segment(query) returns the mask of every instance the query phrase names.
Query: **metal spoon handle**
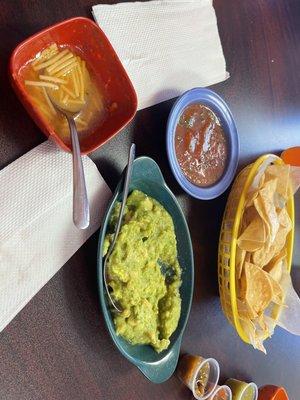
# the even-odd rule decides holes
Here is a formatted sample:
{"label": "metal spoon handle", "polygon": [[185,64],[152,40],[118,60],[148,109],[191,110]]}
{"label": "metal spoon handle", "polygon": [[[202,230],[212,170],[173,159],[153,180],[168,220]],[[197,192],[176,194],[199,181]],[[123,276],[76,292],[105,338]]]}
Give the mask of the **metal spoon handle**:
{"label": "metal spoon handle", "polygon": [[110,247],[113,249],[119,233],[121,226],[125,207],[129,189],[129,184],[131,176],[134,158],[135,158],[135,147],[136,147],[134,143],[132,143],[129,153],[127,166],[125,178],[123,191],[122,202],[118,219],[114,236],[113,241]]}
{"label": "metal spoon handle", "polygon": [[110,302],[113,307],[117,312],[121,313],[122,311],[121,307],[119,307],[112,297],[110,293],[108,282],[107,271],[107,263],[115,245],[121,226],[125,207],[129,189],[129,184],[131,176],[134,158],[135,158],[135,144],[133,143],[130,148],[130,149],[124,183],[122,201],[117,223],[116,228],[112,242],[105,257],[103,269],[104,282],[106,291]]}
{"label": "metal spoon handle", "polygon": [[77,130],[74,118],[67,116],[67,118],[70,130],[72,147],[73,169],[73,220],[76,227],[80,229],[86,229],[89,225],[90,220],[90,216],[88,200],[85,180],[83,167]]}

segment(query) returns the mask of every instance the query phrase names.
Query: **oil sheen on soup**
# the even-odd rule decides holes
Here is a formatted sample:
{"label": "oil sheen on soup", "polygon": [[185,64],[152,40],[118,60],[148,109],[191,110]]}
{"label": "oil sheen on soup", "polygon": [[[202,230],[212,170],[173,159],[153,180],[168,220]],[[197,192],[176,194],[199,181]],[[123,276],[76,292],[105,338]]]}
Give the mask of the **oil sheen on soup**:
{"label": "oil sheen on soup", "polygon": [[226,168],[228,152],[226,137],[220,121],[214,112],[203,104],[195,103],[186,107],[180,117],[176,127],[175,136],[175,150],[177,159],[180,167],[183,173],[188,180],[197,186],[204,187],[212,185],[218,181],[222,176]]}

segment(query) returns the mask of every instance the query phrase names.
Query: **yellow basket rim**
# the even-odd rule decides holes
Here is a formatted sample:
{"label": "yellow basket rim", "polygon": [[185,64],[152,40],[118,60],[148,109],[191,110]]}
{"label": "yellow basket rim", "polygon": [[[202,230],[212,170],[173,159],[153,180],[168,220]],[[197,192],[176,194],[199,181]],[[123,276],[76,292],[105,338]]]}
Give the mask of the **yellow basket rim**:
{"label": "yellow basket rim", "polygon": [[[251,343],[240,322],[237,305],[236,277],[235,264],[237,240],[246,197],[246,195],[253,180],[256,175],[259,168],[266,159],[272,157],[274,164],[283,165],[284,161],[278,156],[271,154],[267,154],[261,156],[253,163],[249,172],[240,197],[237,208],[233,224],[230,254],[230,262],[229,266],[230,272],[229,276],[230,288],[230,297],[233,319],[234,325],[239,335],[244,342]],[[290,188],[291,195],[287,203],[287,210],[292,222],[292,228],[287,239],[287,266],[290,273],[293,253],[294,233],[294,198],[291,186]],[[278,308],[274,319],[278,319],[280,307]]]}

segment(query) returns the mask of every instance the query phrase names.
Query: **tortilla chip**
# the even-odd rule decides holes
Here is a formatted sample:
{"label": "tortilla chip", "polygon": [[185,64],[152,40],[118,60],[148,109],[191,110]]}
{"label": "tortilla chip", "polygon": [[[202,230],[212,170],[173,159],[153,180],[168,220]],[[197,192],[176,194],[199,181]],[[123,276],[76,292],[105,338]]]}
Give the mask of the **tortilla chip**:
{"label": "tortilla chip", "polygon": [[252,258],[252,256],[250,252],[247,252],[245,258],[244,262],[249,262],[247,263],[251,262]]}
{"label": "tortilla chip", "polygon": [[286,200],[288,199],[288,191],[290,179],[290,165],[272,165],[268,166],[265,173],[265,177],[266,181],[273,180],[271,179],[277,178],[277,181],[276,192],[280,195]]}
{"label": "tortilla chip", "polygon": [[262,197],[265,197],[271,200],[272,200],[277,188],[278,180],[277,178],[273,178],[275,179],[267,180],[265,181],[264,185],[260,188],[259,193]]}
{"label": "tortilla chip", "polygon": [[[254,202],[253,205],[252,205],[245,209],[243,216],[243,221],[245,221],[245,227],[249,225],[255,218],[260,217],[254,205]],[[242,228],[243,230],[243,227]]]}
{"label": "tortilla chip", "polygon": [[270,221],[268,217],[264,208],[264,204],[262,199],[259,195],[254,201],[254,206],[257,212],[263,221],[264,221],[265,225],[267,238],[270,238],[270,234],[271,230]]}
{"label": "tortilla chip", "polygon": [[244,273],[241,279],[241,285],[242,291],[241,295],[245,295],[244,296],[247,302],[254,311],[258,314],[264,310],[270,303],[272,299],[273,293],[272,288],[272,284],[268,278],[268,274],[255,264],[250,263],[246,262],[245,264]]}
{"label": "tortilla chip", "polygon": [[268,272],[275,281],[280,282],[282,275],[283,261],[287,255],[287,251],[286,248],[284,248],[263,268],[266,272]]}
{"label": "tortilla chip", "polygon": [[258,187],[259,189],[263,187],[264,184],[266,179],[265,178],[265,174],[264,172],[260,179],[260,181]]}
{"label": "tortilla chip", "polygon": [[287,211],[285,207],[278,213],[279,228],[274,240],[273,246],[274,248],[274,256],[278,254],[283,248],[285,245],[287,236],[290,231],[291,231],[292,227],[292,223]]}
{"label": "tortilla chip", "polygon": [[248,320],[247,321],[241,320],[241,324],[249,339],[254,348],[260,350],[266,354],[266,350],[263,345],[263,339],[261,339],[258,335],[258,333],[255,326],[252,321]]}
{"label": "tortilla chip", "polygon": [[284,297],[284,293],[282,288],[279,283],[275,280],[268,274],[268,279],[269,279],[272,286],[272,302],[279,305],[283,305]]}
{"label": "tortilla chip", "polygon": [[283,265],[283,259],[280,259],[273,267],[270,271],[267,271],[272,278],[277,282],[279,283],[282,277]]}
{"label": "tortilla chip", "polygon": [[260,329],[267,333],[268,329],[264,318],[264,314],[262,313],[258,315],[257,314],[257,318],[256,316],[254,323],[258,325],[259,325]]}
{"label": "tortilla chip", "polygon": [[265,225],[262,219],[259,216],[251,222],[240,236],[237,241],[238,247],[243,250],[251,252],[255,251],[261,248],[266,240],[266,232]]}
{"label": "tortilla chip", "polygon": [[264,322],[268,330],[268,336],[272,336],[274,332],[274,330],[276,326],[276,320],[275,320],[264,313],[263,316]]}
{"label": "tortilla chip", "polygon": [[238,258],[239,256],[240,261],[236,266],[236,277],[238,281],[238,283],[241,289],[243,290],[243,287],[241,287],[241,281],[240,281],[244,270],[245,264],[251,262],[251,253],[244,250],[241,250],[238,246],[237,248],[237,254],[239,254]]}
{"label": "tortilla chip", "polygon": [[254,252],[253,253],[252,257],[253,263],[262,268],[264,268],[272,259],[278,252],[280,252],[285,243],[285,238],[280,239],[280,235],[282,231],[281,228],[278,232],[278,239],[275,238],[275,245],[265,245],[260,249]]}
{"label": "tortilla chip", "polygon": [[246,251],[241,249],[238,246],[236,249],[236,278],[239,279],[240,279],[242,273],[243,267],[244,262],[246,254]]}
{"label": "tortilla chip", "polygon": [[[263,206],[263,210],[257,209],[263,219],[264,219],[269,227],[270,237],[270,242],[273,242],[279,227],[278,214],[277,216],[276,208],[274,202],[274,196],[277,184],[277,179],[273,179],[265,183],[264,187],[260,191],[258,196],[261,200],[261,202],[256,202],[259,207]],[[261,214],[265,215],[263,216]]]}
{"label": "tortilla chip", "polygon": [[269,244],[267,243],[261,248],[253,253],[252,258],[254,264],[262,268],[271,260],[274,255],[272,249],[272,253],[271,254],[271,249]]}
{"label": "tortilla chip", "polygon": [[257,317],[257,313],[254,310],[248,303],[245,299],[243,300],[237,299],[237,306],[238,310],[239,318],[243,320],[255,319]]}
{"label": "tortilla chip", "polygon": [[257,329],[257,333],[256,331],[258,337],[261,337],[261,339],[272,336],[273,332],[274,334],[274,329],[276,325],[276,321],[268,316],[264,313],[263,313],[259,315],[258,316],[254,322]]}
{"label": "tortilla chip", "polygon": [[254,323],[251,319],[247,318],[246,318],[240,317],[242,318],[239,318],[243,326],[245,323],[249,328],[253,334],[253,336],[255,336],[255,332],[256,328]]}
{"label": "tortilla chip", "polygon": [[255,190],[255,191],[248,193],[247,196],[245,203],[245,208],[247,208],[253,206],[254,202],[254,201],[257,197],[259,192],[257,191],[259,190]]}
{"label": "tortilla chip", "polygon": [[292,228],[292,222],[286,208],[284,208],[279,212],[278,217],[278,218],[280,225],[286,228],[290,231]]}
{"label": "tortilla chip", "polygon": [[256,335],[254,339],[254,347],[259,350],[266,354],[267,353],[265,348],[263,344],[264,340],[266,336],[266,332],[264,330],[258,329],[256,331]]}
{"label": "tortilla chip", "polygon": [[272,260],[274,256],[278,255],[284,247],[286,243],[286,238],[288,234],[292,228],[292,223],[290,218],[287,212],[286,208],[283,208],[278,214],[279,227],[274,239],[273,243],[266,243],[262,248],[254,252],[252,257],[254,264],[264,267],[266,265]]}
{"label": "tortilla chip", "polygon": [[[242,300],[245,300],[246,296],[247,288],[247,281],[245,273],[245,267],[242,272],[241,277],[238,281],[237,292],[237,297]],[[246,264],[247,263],[244,263],[244,267]]]}

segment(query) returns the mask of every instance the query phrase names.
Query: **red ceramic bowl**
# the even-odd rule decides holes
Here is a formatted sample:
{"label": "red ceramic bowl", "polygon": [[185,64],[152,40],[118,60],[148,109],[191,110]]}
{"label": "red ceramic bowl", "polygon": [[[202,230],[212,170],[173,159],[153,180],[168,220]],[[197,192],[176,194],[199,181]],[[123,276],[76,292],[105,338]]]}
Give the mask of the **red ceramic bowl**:
{"label": "red ceramic bowl", "polygon": [[119,132],[135,115],[137,108],[137,97],[133,86],[117,55],[106,36],[96,23],[87,18],[77,17],[62,22],[45,29],[22,42],[14,51],[11,57],[9,69],[12,85],[19,98],[28,112],[44,134],[51,137],[64,151],[70,151],[70,145],[62,140],[58,134],[32,103],[26,91],[20,72],[21,68],[39,52],[51,44],[64,45],[79,49],[82,56],[86,61],[89,68],[93,71],[102,93],[105,87],[104,98],[107,104],[115,102],[119,105],[110,118],[110,114],[101,125],[97,126],[91,134],[81,140],[81,154],[87,154],[98,148]]}

